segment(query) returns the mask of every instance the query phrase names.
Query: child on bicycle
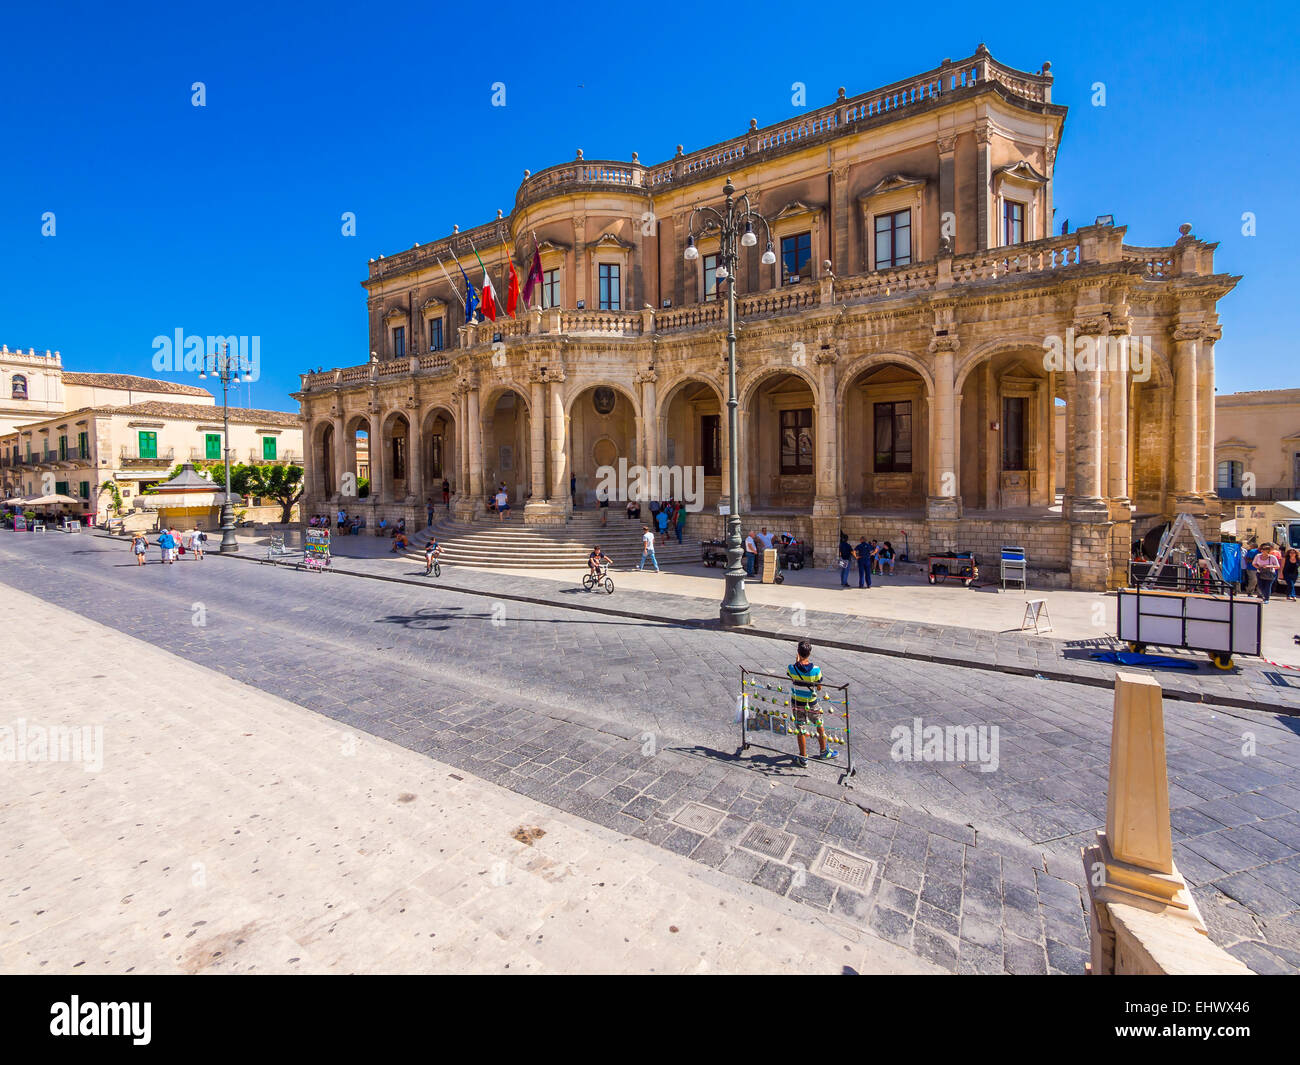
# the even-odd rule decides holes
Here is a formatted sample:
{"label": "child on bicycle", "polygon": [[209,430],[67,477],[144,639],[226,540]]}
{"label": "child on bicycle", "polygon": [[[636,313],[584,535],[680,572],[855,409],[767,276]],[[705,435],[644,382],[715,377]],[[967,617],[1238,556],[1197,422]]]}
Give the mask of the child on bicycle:
{"label": "child on bicycle", "polygon": [[590,574],[594,577],[601,577],[606,567],[610,564],[610,560],[608,556],[604,555],[600,546],[596,545],[593,549],[587,560]]}
{"label": "child on bicycle", "polygon": [[816,705],[822,682],[822,674],[820,668],[811,662],[812,644],[805,639],[798,644],[796,662],[787,668],[787,676],[792,683],[791,698],[799,752],[798,765],[802,768],[807,768],[805,726],[811,725],[815,728],[820,746],[819,758],[824,759],[834,758],[837,752],[828,750],[828,743],[821,716]]}
{"label": "child on bicycle", "polygon": [[442,553],[442,547],[436,538],[431,537],[426,545],[425,552],[425,574],[428,575],[432,572],[436,559]]}

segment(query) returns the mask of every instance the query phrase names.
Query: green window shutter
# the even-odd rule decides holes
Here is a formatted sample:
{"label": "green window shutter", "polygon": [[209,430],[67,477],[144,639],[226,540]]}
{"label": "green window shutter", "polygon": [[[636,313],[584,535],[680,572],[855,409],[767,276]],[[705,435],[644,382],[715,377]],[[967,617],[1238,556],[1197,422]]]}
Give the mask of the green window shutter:
{"label": "green window shutter", "polygon": [[138,435],[139,441],[139,456],[142,458],[157,458],[157,436],[156,432],[148,431],[139,431]]}
{"label": "green window shutter", "polygon": [[84,458],[89,458],[89,453],[88,432],[83,431],[78,433],[78,443],[79,457]]}
{"label": "green window shutter", "polygon": [[55,490],[56,494],[68,495],[68,482],[64,481],[58,481],[55,485]]}
{"label": "green window shutter", "polygon": [[218,460],[222,459],[221,438],[220,434],[211,433],[206,435],[205,440],[205,457],[209,460]]}
{"label": "green window shutter", "polygon": [[263,459],[270,461],[275,460],[277,456],[276,451],[276,442],[277,438],[272,436],[265,436],[262,438],[263,452]]}
{"label": "green window shutter", "polygon": [[88,481],[80,481],[80,496],[84,499],[88,499],[90,494],[90,485]]}
{"label": "green window shutter", "polygon": [[68,439],[66,435],[60,435],[59,440],[59,458],[61,461],[67,459],[67,441]]}

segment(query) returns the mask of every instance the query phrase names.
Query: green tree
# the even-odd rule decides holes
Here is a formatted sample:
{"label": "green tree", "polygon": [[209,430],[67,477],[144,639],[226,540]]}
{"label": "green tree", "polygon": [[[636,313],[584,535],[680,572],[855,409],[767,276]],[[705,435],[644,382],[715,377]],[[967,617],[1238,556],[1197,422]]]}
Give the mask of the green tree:
{"label": "green tree", "polygon": [[[304,489],[302,481],[304,473],[303,467],[290,464],[278,465],[248,466],[247,491],[252,494],[276,500],[282,507],[281,523],[289,523],[292,505],[302,496]],[[236,479],[232,469],[232,480]]]}
{"label": "green tree", "polygon": [[124,505],[119,486],[115,480],[109,480],[100,484],[96,502],[106,492],[111,493],[111,507],[113,516],[120,517],[124,508]]}

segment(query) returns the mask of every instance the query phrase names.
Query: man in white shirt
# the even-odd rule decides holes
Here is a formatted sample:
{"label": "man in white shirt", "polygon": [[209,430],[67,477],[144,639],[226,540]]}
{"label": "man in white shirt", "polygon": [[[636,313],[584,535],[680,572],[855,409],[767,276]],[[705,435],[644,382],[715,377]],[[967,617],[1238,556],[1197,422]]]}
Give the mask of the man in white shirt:
{"label": "man in white shirt", "polygon": [[499,521],[503,521],[505,515],[509,510],[508,496],[503,484],[499,489],[495,497],[495,503],[499,517]]}
{"label": "man in white shirt", "polygon": [[654,548],[654,535],[651,531],[649,525],[643,525],[643,552],[642,557],[637,567],[638,571],[642,570],[647,557],[653,563],[656,573],[660,573]]}
{"label": "man in white shirt", "polygon": [[759,535],[759,539],[762,543],[764,550],[772,549],[773,545],[773,536],[768,531],[766,527],[763,527]]}
{"label": "man in white shirt", "polygon": [[755,566],[757,555],[757,548],[754,534],[751,532],[746,538],[744,545],[745,554],[743,560],[744,567],[747,574],[752,577],[755,573]]}

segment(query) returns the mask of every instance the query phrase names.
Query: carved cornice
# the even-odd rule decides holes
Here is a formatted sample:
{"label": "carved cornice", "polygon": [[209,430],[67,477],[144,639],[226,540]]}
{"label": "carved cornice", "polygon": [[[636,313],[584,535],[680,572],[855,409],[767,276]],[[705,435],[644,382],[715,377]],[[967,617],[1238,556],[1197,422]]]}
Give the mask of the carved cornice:
{"label": "carved cornice", "polygon": [[949,335],[945,336],[936,336],[929,341],[928,349],[931,354],[935,354],[941,352],[955,352],[959,350],[960,346],[960,338],[955,335]]}
{"label": "carved cornice", "polygon": [[647,370],[645,371],[639,371],[634,374],[634,382],[640,384],[648,383],[653,384],[657,383],[658,376],[655,370]]}
{"label": "carved cornice", "polygon": [[937,147],[940,155],[950,154],[954,152],[957,138],[956,132],[951,134],[941,135],[937,138]]}
{"label": "carved cornice", "polygon": [[1172,338],[1176,341],[1193,341],[1201,339],[1205,336],[1206,328],[1203,323],[1195,322],[1177,323],[1171,327]]}

